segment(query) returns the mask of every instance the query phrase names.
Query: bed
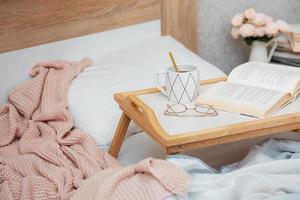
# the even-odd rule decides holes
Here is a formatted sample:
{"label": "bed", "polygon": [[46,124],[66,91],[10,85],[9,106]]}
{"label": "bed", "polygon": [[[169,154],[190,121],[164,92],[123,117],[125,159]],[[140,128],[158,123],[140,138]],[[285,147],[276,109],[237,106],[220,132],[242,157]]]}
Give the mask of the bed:
{"label": "bed", "polygon": [[[9,2],[2,2],[1,11],[7,17],[2,19],[0,32],[1,38],[6,38],[0,42],[0,73],[1,77],[0,92],[0,103],[3,104],[6,100],[8,92],[20,83],[29,77],[28,73],[32,65],[39,60],[49,60],[56,59],[77,60],[86,55],[92,58],[96,64],[93,68],[95,73],[101,76],[100,68],[95,66],[103,64],[115,66],[119,63],[110,58],[116,56],[123,60],[125,56],[133,56],[146,45],[152,45],[148,52],[154,55],[150,60],[154,67],[149,68],[147,62],[147,55],[142,54],[142,63],[146,70],[141,66],[138,71],[143,75],[147,74],[147,82],[142,81],[137,85],[127,82],[128,86],[124,84],[118,88],[118,84],[112,89],[106,92],[106,100],[110,108],[114,110],[114,114],[111,119],[113,123],[104,123],[108,138],[111,138],[119,117],[119,110],[112,100],[112,92],[123,90],[131,90],[137,88],[153,86],[153,72],[159,71],[170,64],[164,53],[172,46],[175,55],[179,62],[190,63],[198,65],[205,63],[205,71],[200,79],[223,76],[224,73],[196,56],[198,35],[197,10],[199,6],[197,0],[165,0],[161,1],[155,0],[140,1],[134,0],[120,2],[116,1],[103,2],[99,5],[93,1],[79,1],[70,7],[74,10],[74,14],[67,14],[63,11],[69,4],[54,1],[49,4],[47,15],[41,10],[32,9],[29,5],[31,0],[24,0],[23,3]],[[201,158],[216,167],[238,160],[245,156],[251,146],[265,139],[265,138],[253,140],[199,150],[187,153]],[[139,141],[140,136],[142,141],[148,141],[150,148],[145,148],[143,153],[136,155],[127,154],[126,148],[122,148],[120,159],[124,163],[130,163],[149,156],[162,157],[161,149],[141,133],[127,139],[125,144],[129,149],[131,145],[126,143],[130,141]],[[82,128],[83,124],[96,126],[97,116],[94,121],[86,122],[80,118],[75,122]],[[71,100],[71,110],[76,116],[80,111],[79,106]],[[286,137],[295,138],[295,134],[289,133],[273,135],[276,137]],[[76,80],[69,94],[76,96],[73,91],[80,90]],[[83,79],[94,72],[88,70],[77,78]],[[92,131],[97,138],[96,129],[86,128],[87,132]],[[131,133],[141,131],[131,125]],[[43,7],[43,1],[37,1],[38,6]],[[23,18],[23,13],[27,13],[27,17]],[[100,110],[94,110],[96,116]],[[169,37],[161,37],[160,35],[169,35]],[[80,13],[82,18],[76,18]],[[55,15],[61,16],[56,18],[52,18]],[[160,49],[156,52],[156,45]],[[14,8],[19,11],[14,13]],[[41,20],[36,20],[39,15]],[[107,142],[101,145],[107,146]],[[126,48],[131,50],[127,53]],[[140,61],[136,60],[135,65]],[[108,71],[106,75],[110,75]],[[225,159],[223,155],[227,155]],[[127,159],[129,157],[134,160]]]}
{"label": "bed", "polygon": [[[67,60],[77,60],[87,55],[93,59],[94,65],[79,75],[71,85],[70,94],[70,108],[77,126],[87,132],[91,132],[101,146],[108,146],[118,121],[120,112],[117,106],[112,100],[112,93],[146,87],[153,87],[154,72],[160,71],[170,64],[165,52],[172,51],[179,63],[187,63],[201,66],[203,73],[201,79],[213,78],[225,75],[220,70],[201,59],[192,52],[196,50],[195,43],[196,38],[193,26],[195,21],[187,19],[196,19],[191,11],[186,19],[180,19],[187,9],[194,10],[195,1],[178,2],[170,4],[166,1],[159,2],[160,1],[133,1],[119,3],[124,6],[129,5],[134,8],[121,10],[128,15],[133,15],[133,9],[144,9],[144,13],[134,13],[140,17],[138,22],[136,18],[115,24],[104,19],[103,13],[110,19],[117,14],[108,11],[105,5],[101,6],[102,13],[93,13],[93,17],[101,21],[91,25],[98,27],[85,27],[84,33],[72,31],[73,23],[62,21],[56,22],[66,25],[65,31],[70,27],[71,36],[63,32],[55,31],[56,35],[49,38],[49,33],[62,26],[48,22],[46,16],[42,17],[49,26],[42,25],[37,22],[29,28],[16,24],[20,31],[15,31],[3,23],[5,29],[1,29],[1,36],[10,34],[6,41],[1,43],[1,51],[6,51],[0,54],[1,74],[7,74],[1,77],[1,82],[5,83],[0,86],[1,97],[0,101],[3,105],[6,100],[8,92],[28,77],[28,72],[32,64],[40,60],[62,59]],[[151,146],[138,156],[121,153],[126,157],[121,158],[122,162],[127,164],[139,160],[145,156],[161,157],[160,147]],[[98,79],[99,83],[102,97],[89,98],[92,91],[97,91],[97,84],[91,84]],[[189,21],[184,32],[177,27],[181,20]],[[134,71],[139,73],[136,81],[132,81],[126,76]],[[72,16],[65,16],[75,23],[85,24],[88,16],[84,17],[85,21],[79,21]],[[12,5],[26,12],[32,11],[28,8],[12,2]],[[123,81],[122,85],[112,80],[101,80],[101,77],[109,77],[116,76],[112,79]],[[22,14],[10,13],[9,9],[4,9],[8,16],[15,17]],[[135,141],[140,137],[145,140],[143,134],[138,134],[129,139]],[[63,5],[51,8],[55,12],[61,12]],[[130,134],[141,131],[131,125]],[[38,39],[33,32],[36,28],[41,35]],[[82,36],[61,41],[55,41],[70,37],[75,35]],[[176,13],[176,7],[182,7],[181,13]],[[85,99],[79,102],[73,100],[78,99],[78,95]],[[88,32],[103,31],[87,35],[82,35]],[[29,46],[33,47],[12,51],[8,51]],[[143,22],[143,23],[125,27],[121,26]],[[161,11],[163,20],[157,20]],[[36,11],[31,15],[28,20],[35,17]],[[92,112],[94,117],[85,120]],[[90,109],[97,104],[100,109]],[[103,104],[110,109],[111,110],[103,110]],[[37,46],[32,45],[48,42],[45,44]],[[101,119],[99,113],[105,113]],[[169,36],[160,35],[172,35],[177,41]],[[108,3],[107,7],[116,5]],[[91,85],[89,89],[83,85]],[[88,7],[84,9],[91,9],[95,12],[93,8]],[[177,14],[179,19],[173,19]],[[103,121],[102,126],[97,122]],[[126,70],[122,66],[125,62]],[[127,155],[133,159],[126,159]],[[166,10],[171,4],[172,8]],[[141,52],[146,46],[146,51]],[[82,12],[74,8],[78,13]],[[113,70],[119,70],[118,74]],[[106,134],[100,134],[100,130]],[[16,40],[12,40],[13,35]],[[111,71],[106,69],[111,67]],[[105,142],[100,142],[104,138]]]}
{"label": "bed", "polygon": [[[187,63],[197,65],[202,73],[200,79],[214,78],[226,75],[221,70],[205,61],[196,55],[197,49],[196,11],[197,5],[197,0],[150,0],[102,1],[98,3],[92,0],[78,1],[72,5],[58,1],[52,1],[47,14],[43,14],[43,9],[39,10],[30,7],[31,0],[24,0],[22,4],[12,1],[1,2],[1,10],[7,17],[0,22],[0,35],[3,39],[0,43],[0,75],[1,79],[0,90],[0,103],[3,104],[9,91],[28,77],[28,72],[35,61],[48,59],[77,60],[85,56],[92,57],[94,64],[86,69],[72,82],[69,94],[69,108],[73,116],[77,127],[91,134],[100,146],[107,148],[109,145],[118,122],[120,112],[117,106],[111,99],[114,92],[138,89],[142,87],[153,87],[153,73],[161,70],[170,65],[166,52],[172,51],[178,63]],[[151,141],[139,128],[132,124],[127,138],[119,156],[121,163],[128,165],[148,157],[163,158],[163,153],[158,145]],[[198,157],[216,167],[239,160],[246,155],[251,145],[260,142],[266,138],[260,138],[255,140],[227,144],[189,152],[188,154]],[[293,133],[276,134],[274,137],[284,137],[297,138]],[[64,9],[69,6],[75,12],[71,14],[66,14]],[[139,152],[132,150],[137,145],[143,146]],[[84,15],[83,19],[76,18],[80,14]],[[40,7],[43,5],[42,1],[37,1]],[[13,8],[17,8],[18,12],[13,12]],[[132,79],[131,74],[138,75]],[[95,96],[90,97],[93,92]],[[102,91],[98,93],[94,91]]]}

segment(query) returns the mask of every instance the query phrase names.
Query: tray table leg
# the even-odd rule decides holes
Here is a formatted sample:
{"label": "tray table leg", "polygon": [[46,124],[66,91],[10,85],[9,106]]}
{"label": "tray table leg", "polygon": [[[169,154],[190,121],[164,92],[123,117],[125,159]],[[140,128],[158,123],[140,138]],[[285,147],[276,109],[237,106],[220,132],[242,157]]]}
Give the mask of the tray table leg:
{"label": "tray table leg", "polygon": [[170,150],[167,146],[164,150],[166,159],[168,156],[169,155],[175,155],[180,153],[180,151],[176,151],[172,150],[174,151]]}
{"label": "tray table leg", "polygon": [[120,121],[119,120],[118,126],[114,135],[114,136],[111,146],[110,144],[109,152],[113,157],[117,158],[125,136],[130,122],[132,120],[123,112],[121,116]]}

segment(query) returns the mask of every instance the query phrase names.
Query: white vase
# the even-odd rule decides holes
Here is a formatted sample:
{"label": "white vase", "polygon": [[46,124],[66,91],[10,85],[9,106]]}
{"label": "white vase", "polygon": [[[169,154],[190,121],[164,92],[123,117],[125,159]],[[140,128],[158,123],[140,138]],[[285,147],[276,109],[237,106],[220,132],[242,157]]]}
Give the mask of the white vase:
{"label": "white vase", "polygon": [[[251,45],[251,50],[250,54],[249,61],[260,62],[268,63],[271,59],[274,52],[277,46],[277,40],[275,39],[273,39],[268,42],[257,41],[253,41]],[[268,48],[272,43],[272,46],[269,53],[268,52]]]}

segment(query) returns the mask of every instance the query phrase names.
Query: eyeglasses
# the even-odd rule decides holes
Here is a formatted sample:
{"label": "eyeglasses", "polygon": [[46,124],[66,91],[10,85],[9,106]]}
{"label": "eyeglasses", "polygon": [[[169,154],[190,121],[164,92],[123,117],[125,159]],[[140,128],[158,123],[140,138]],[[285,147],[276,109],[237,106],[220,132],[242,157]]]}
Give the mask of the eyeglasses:
{"label": "eyeglasses", "polygon": [[188,106],[184,104],[167,104],[167,108],[164,112],[164,115],[169,116],[188,117],[202,117],[217,116],[218,114],[218,113],[213,107],[213,106],[206,105],[194,103],[193,105],[189,106]]}

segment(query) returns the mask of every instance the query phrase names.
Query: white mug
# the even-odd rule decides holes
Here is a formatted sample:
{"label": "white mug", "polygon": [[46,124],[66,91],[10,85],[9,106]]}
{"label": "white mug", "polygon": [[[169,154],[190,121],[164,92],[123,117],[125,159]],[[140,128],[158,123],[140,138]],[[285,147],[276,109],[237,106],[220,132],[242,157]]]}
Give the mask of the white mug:
{"label": "white mug", "polygon": [[[199,72],[197,68],[197,67],[189,65],[182,65],[180,66],[179,67],[180,72],[176,72],[174,68],[173,67],[169,67],[166,72],[157,72],[156,75],[156,83],[157,87],[162,93],[166,95],[169,101],[176,103],[190,103],[194,101],[199,95]],[[164,78],[164,84],[161,84],[161,80],[162,75]]]}

